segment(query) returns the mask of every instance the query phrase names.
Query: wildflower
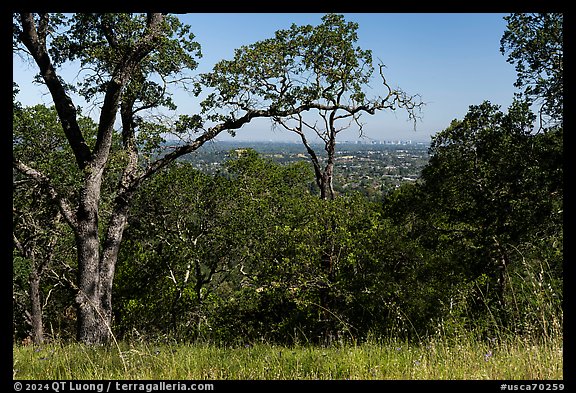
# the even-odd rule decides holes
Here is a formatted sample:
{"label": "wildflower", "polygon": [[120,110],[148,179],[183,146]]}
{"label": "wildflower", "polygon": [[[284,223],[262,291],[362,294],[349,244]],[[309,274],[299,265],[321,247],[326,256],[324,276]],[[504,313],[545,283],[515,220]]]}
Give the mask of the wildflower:
{"label": "wildflower", "polygon": [[491,350],[489,350],[484,356],[484,360],[487,361],[493,356],[491,355],[493,355]]}

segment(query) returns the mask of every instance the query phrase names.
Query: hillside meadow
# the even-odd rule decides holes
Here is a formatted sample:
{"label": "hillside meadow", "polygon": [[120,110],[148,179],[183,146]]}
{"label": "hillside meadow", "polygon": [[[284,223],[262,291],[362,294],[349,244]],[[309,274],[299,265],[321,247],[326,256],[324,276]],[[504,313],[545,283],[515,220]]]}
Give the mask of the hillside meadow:
{"label": "hillside meadow", "polygon": [[153,344],[121,342],[107,347],[91,347],[80,344],[50,344],[42,346],[13,346],[13,378],[19,380],[82,380],[105,379],[138,380],[508,380],[563,380],[563,345],[561,337],[538,341],[514,338],[502,342],[491,340],[484,342],[472,339],[452,340],[429,339],[424,342],[413,344],[392,339],[382,342],[368,342],[356,345],[343,344],[326,347],[306,345],[280,346],[264,343],[233,347],[224,347],[211,344]]}

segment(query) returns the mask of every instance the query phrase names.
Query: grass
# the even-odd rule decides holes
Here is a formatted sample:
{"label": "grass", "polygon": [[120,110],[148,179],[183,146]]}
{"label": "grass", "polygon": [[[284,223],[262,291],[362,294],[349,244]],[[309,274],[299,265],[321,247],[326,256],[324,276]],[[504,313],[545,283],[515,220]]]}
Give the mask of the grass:
{"label": "grass", "polygon": [[368,380],[413,379],[442,380],[466,379],[539,380],[563,380],[563,346],[561,338],[539,342],[516,338],[499,344],[466,339],[459,342],[431,339],[416,346],[393,340],[383,343],[370,342],[359,345],[344,345],[329,347],[298,346],[286,347],[264,344],[227,348],[204,344],[157,345],[141,343],[120,343],[118,347],[89,347],[79,344],[52,344],[39,347],[29,346],[13,346],[13,371],[15,379],[50,380],[70,379],[191,380],[273,380],[336,379]]}

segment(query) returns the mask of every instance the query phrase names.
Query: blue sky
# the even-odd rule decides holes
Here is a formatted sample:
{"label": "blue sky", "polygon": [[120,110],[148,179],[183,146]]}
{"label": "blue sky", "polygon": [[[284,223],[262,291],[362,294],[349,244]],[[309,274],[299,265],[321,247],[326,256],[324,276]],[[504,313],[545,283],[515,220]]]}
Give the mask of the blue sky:
{"label": "blue sky", "polygon": [[[373,116],[363,116],[365,134],[370,138],[384,140],[399,139],[421,141],[429,141],[431,135],[446,128],[454,118],[463,118],[470,106],[488,100],[505,110],[510,104],[517,89],[513,85],[516,77],[514,68],[499,51],[499,42],[506,28],[505,14],[493,13],[344,13],[345,19],[359,23],[359,47],[372,50],[374,59],[381,59],[386,66],[385,75],[391,85],[400,87],[409,93],[419,93],[427,104],[423,109],[422,118],[414,132],[412,124],[402,112],[394,114],[383,112]],[[315,13],[192,13],[178,15],[183,22],[190,25],[197,41],[201,44],[203,56],[200,60],[199,72],[208,71],[218,60],[232,58],[235,49],[272,36],[276,30],[289,28],[292,23],[318,25],[323,14]],[[34,76],[35,70],[23,65],[15,58],[14,67],[14,80],[21,85],[22,92],[18,97],[23,104],[30,105],[39,102],[50,104],[45,91],[24,82]],[[248,125],[238,131],[236,140],[295,140],[294,136],[284,131],[271,131],[270,122],[261,120]],[[186,94],[177,94],[176,98],[182,113],[198,107],[193,98]],[[357,130],[349,129],[342,133],[341,139],[357,140]],[[219,136],[220,140],[232,139],[227,134]]]}

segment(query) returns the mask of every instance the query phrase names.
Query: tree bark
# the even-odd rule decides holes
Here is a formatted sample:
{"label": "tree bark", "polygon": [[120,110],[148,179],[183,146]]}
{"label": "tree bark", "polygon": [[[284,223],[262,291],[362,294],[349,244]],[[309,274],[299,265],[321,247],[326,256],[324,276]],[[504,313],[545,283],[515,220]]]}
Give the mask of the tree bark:
{"label": "tree bark", "polygon": [[33,270],[30,274],[29,280],[30,290],[30,299],[31,311],[30,315],[31,331],[31,336],[33,344],[39,345],[44,342],[42,307],[42,300],[40,288],[40,284],[41,278],[37,271],[33,267]]}
{"label": "tree bark", "polygon": [[333,186],[333,181],[334,165],[333,154],[329,155],[328,162],[321,176],[320,182],[321,186],[321,193],[320,198],[323,200],[333,200],[335,197]]}
{"label": "tree bark", "polygon": [[100,280],[100,245],[98,229],[98,209],[102,176],[102,169],[98,170],[92,166],[88,168],[88,172],[80,198],[77,214],[77,222],[75,233],[77,247],[78,261],[77,293],[76,300],[78,311],[77,339],[81,342],[88,344],[99,344],[107,342],[109,338],[109,326],[104,315],[100,300],[101,285]]}

